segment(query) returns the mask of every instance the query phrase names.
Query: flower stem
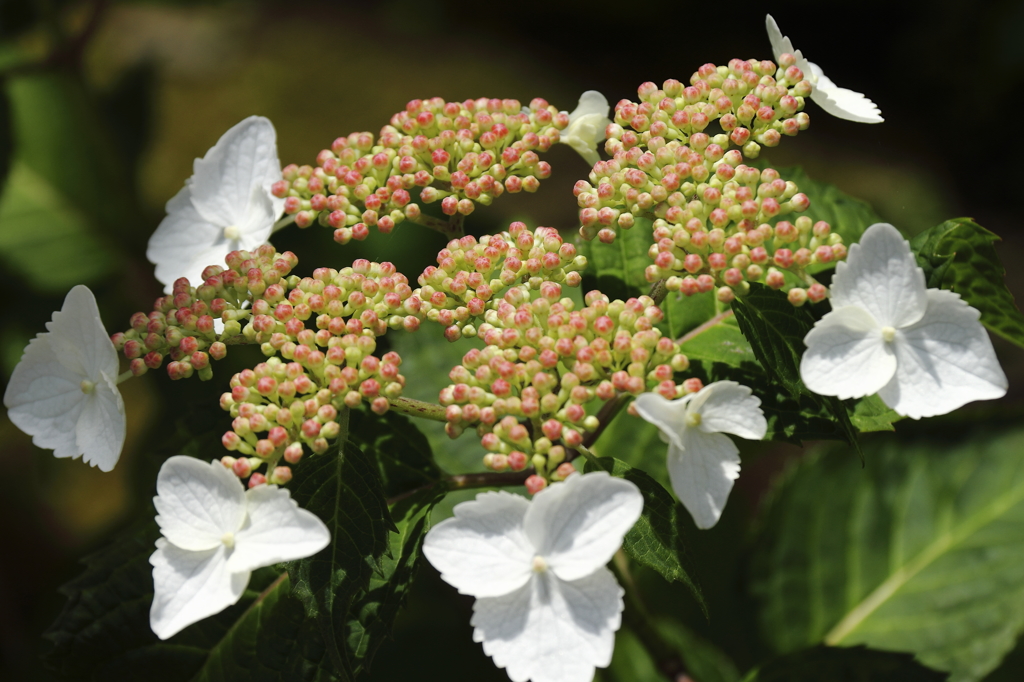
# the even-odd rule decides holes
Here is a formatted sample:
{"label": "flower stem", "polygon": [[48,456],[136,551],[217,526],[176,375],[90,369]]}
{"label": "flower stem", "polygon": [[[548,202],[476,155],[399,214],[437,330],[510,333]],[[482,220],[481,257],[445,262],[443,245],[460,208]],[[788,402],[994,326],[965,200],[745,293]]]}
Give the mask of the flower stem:
{"label": "flower stem", "polygon": [[120,384],[125,381],[133,377],[134,376],[130,369],[120,374],[117,379],[117,384]]}
{"label": "flower stem", "polygon": [[654,301],[654,304],[659,307],[666,297],[668,292],[665,279],[660,279],[652,285],[649,295]]}
{"label": "flower stem", "polygon": [[397,397],[399,398],[389,399],[391,409],[410,416],[442,422],[446,421],[445,415],[446,409],[440,405],[404,397]]}
{"label": "flower stem", "polygon": [[292,214],[284,217],[274,223],[271,232],[272,234],[294,223],[296,218],[296,214]]}

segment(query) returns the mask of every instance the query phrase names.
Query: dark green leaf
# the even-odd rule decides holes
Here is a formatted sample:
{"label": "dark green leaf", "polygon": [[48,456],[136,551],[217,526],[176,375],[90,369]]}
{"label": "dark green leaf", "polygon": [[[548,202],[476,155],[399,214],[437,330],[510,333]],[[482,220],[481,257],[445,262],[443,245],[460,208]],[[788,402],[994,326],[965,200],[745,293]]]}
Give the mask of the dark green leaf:
{"label": "dark green leaf", "polygon": [[439,480],[442,473],[434,461],[430,445],[425,436],[410,419],[400,414],[390,411],[381,416],[371,412],[351,411],[349,439],[365,452],[374,453],[380,468],[385,494],[389,498]]}
{"label": "dark green leaf", "polygon": [[647,293],[650,287],[643,272],[652,262],[647,253],[653,241],[652,222],[645,218],[636,218],[633,227],[627,230],[619,230],[616,240],[610,244],[605,244],[596,239],[590,241],[578,240],[578,252],[587,258],[588,265],[584,275],[583,290],[588,291],[597,289],[611,298],[625,299]]}
{"label": "dark green leaf", "polygon": [[1024,434],[1020,429],[1007,433],[979,432],[976,438],[959,442],[937,438],[907,443],[876,435],[865,466],[833,448],[808,459],[782,486],[764,524],[752,567],[753,591],[762,604],[759,617],[765,639],[779,652],[793,651],[822,641],[832,645],[864,644],[879,649],[911,651],[927,666],[951,672],[956,680],[978,680],[998,665],[1024,626]]}
{"label": "dark green leaf", "polygon": [[993,245],[1001,238],[967,217],[947,221],[915,237],[911,242],[912,249],[916,252],[919,265],[924,269],[928,287],[946,289],[956,292],[969,304],[981,312],[981,322],[991,331],[1024,348],[1024,318],[1005,284],[1005,272]]}
{"label": "dark green leaf", "polygon": [[685,666],[692,679],[702,682],[736,682],[740,676],[734,664],[724,653],[711,643],[677,622],[666,618],[659,618],[654,624],[659,633],[682,654]]}
{"label": "dark green leaf", "polygon": [[[378,467],[374,459],[350,442],[319,456],[311,456],[304,460],[297,471],[298,484],[292,488],[292,495],[300,506],[316,514],[324,521],[331,533],[332,544],[314,556],[290,563],[289,570],[295,593],[305,604],[307,615],[318,623],[332,662],[339,671],[351,675],[353,665],[341,643],[349,608],[356,595],[368,589],[371,576],[382,571],[382,559],[390,550],[388,532],[396,530],[389,514]],[[344,433],[338,442],[345,442]]]}
{"label": "dark green leaf", "polygon": [[948,675],[928,668],[915,661],[913,654],[879,651],[861,647],[837,648],[818,646],[778,658],[752,671],[744,678],[743,682],[844,682],[941,682],[948,679]]}
{"label": "dark green leaf", "polygon": [[0,87],[0,193],[1,195],[10,169],[14,149],[13,124],[11,113],[10,101],[5,88]]}
{"label": "dark green leaf", "polygon": [[641,517],[623,539],[623,549],[632,560],[657,572],[670,582],[679,581],[689,587],[707,617],[707,608],[700,591],[683,566],[686,554],[681,533],[681,524],[687,513],[669,492],[646,473],[619,460],[609,457],[588,459],[585,471],[604,470],[615,476],[636,484],[644,498],[644,507]]}
{"label": "dark green leaf", "polygon": [[443,491],[434,489],[420,491],[392,506],[391,513],[398,532],[390,536],[391,556],[384,558],[381,573],[372,577],[369,589],[356,598],[350,611],[347,633],[347,644],[357,675],[368,670],[378,647],[391,632],[394,621],[407,596],[420,559],[422,542],[430,526],[430,514],[435,504],[443,495]]}

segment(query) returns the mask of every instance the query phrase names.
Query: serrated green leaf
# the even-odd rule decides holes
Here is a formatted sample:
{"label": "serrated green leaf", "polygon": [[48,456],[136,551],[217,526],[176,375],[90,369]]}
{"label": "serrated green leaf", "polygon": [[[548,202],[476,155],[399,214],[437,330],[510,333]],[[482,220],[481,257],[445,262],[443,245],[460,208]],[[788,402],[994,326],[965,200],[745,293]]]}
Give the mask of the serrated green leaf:
{"label": "serrated green leaf", "polygon": [[752,671],[744,678],[742,682],[818,682],[825,680],[832,682],[941,682],[949,678],[946,674],[930,669],[915,661],[912,654],[879,651],[861,647],[837,648],[818,646],[778,658]]}
{"label": "serrated green leaf", "polygon": [[644,508],[640,518],[623,540],[623,549],[632,560],[657,572],[670,582],[681,582],[687,586],[707,616],[707,608],[699,588],[692,580],[683,565],[686,555],[681,532],[681,520],[688,514],[669,492],[660,484],[643,471],[611,457],[589,459],[585,467],[585,471],[604,470],[615,476],[630,481],[638,487],[644,498]]}
{"label": "serrated green leaf", "polygon": [[925,270],[927,287],[947,289],[956,292],[969,304],[981,312],[981,322],[991,331],[1024,348],[1024,318],[1005,284],[1005,271],[995,251],[994,244],[1001,238],[968,218],[959,218],[947,221],[915,237],[910,244],[917,256],[918,264]]}
{"label": "serrated green leaf", "polygon": [[891,438],[874,440],[866,466],[831,449],[803,463],[777,493],[755,553],[752,590],[761,602],[759,617],[765,638],[779,652],[789,652],[820,641],[835,645],[865,644],[880,649],[910,651],[929,667],[951,672],[954,682],[977,680],[996,667],[1024,626],[1024,431],[996,434],[981,432],[972,441],[924,440],[909,444]]}
{"label": "serrated green leaf", "polygon": [[372,574],[382,572],[382,560],[390,548],[388,532],[397,531],[391,519],[376,461],[341,435],[339,446],[320,456],[310,456],[302,462],[292,494],[298,504],[321,518],[331,533],[331,544],[316,555],[290,563],[288,567],[295,593],[302,601],[310,618],[316,620],[328,649],[330,659],[339,673],[351,676],[353,665],[342,642],[349,608],[357,594],[368,589]]}
{"label": "serrated green leaf", "polygon": [[857,401],[854,409],[850,414],[851,421],[858,430],[863,433],[879,431],[894,431],[893,423],[904,418],[890,408],[876,395],[872,395]]}
{"label": "serrated green leaf", "polygon": [[441,476],[441,471],[434,461],[430,445],[426,437],[409,418],[391,411],[379,416],[371,412],[353,411],[350,415],[349,437],[362,451],[374,453],[380,469],[385,495],[390,498],[418,487],[438,481]]}
{"label": "serrated green leaf", "polygon": [[579,253],[587,258],[588,265],[584,274],[583,290],[588,291],[597,289],[612,298],[627,299],[647,292],[650,287],[643,272],[652,262],[647,253],[653,241],[652,221],[638,216],[629,230],[619,230],[615,241],[610,244],[605,244],[596,239],[591,241],[579,240],[577,246]]}
{"label": "serrated green leaf", "polygon": [[373,656],[384,639],[390,635],[396,617],[406,598],[422,555],[421,550],[422,542],[430,526],[430,514],[436,502],[443,497],[443,490],[422,490],[394,504],[391,509],[392,517],[398,531],[390,536],[391,556],[383,558],[381,574],[372,576],[369,588],[354,600],[347,629],[347,644],[357,675],[369,670]]}

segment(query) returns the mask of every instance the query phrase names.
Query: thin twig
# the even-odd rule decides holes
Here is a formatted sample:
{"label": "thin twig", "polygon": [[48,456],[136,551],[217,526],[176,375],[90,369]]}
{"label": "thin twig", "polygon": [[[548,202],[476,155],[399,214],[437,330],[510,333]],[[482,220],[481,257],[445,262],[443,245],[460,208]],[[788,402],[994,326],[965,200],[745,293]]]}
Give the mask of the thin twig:
{"label": "thin twig", "polygon": [[399,398],[389,399],[390,407],[397,412],[416,417],[442,422],[446,421],[446,408],[440,405],[436,404],[404,397],[397,397]]}

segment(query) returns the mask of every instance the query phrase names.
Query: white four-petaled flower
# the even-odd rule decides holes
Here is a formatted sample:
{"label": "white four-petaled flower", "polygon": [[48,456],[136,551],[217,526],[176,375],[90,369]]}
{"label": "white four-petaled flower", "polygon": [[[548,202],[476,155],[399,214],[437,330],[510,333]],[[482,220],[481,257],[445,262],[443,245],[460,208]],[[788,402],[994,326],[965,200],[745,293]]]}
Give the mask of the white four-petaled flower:
{"label": "white four-petaled flower", "polygon": [[577,107],[569,116],[569,124],[560,134],[560,142],[568,144],[583,157],[591,166],[599,161],[598,146],[605,138],[606,127],[611,123],[609,116],[610,107],[604,95],[599,92],[591,90],[583,93],[580,98]]}
{"label": "white four-petaled flower", "polygon": [[794,50],[792,43],[787,36],[783,36],[777,24],[771,15],[766,15],[766,26],[776,62],[783,53],[793,54],[797,58],[796,66],[802,70],[805,78],[812,84],[811,99],[828,113],[839,118],[862,123],[881,123],[883,119],[877,106],[869,99],[862,94],[845,88],[838,87],[825,75],[817,64],[808,61],[799,50]]}
{"label": "white four-petaled flower", "polygon": [[172,456],[162,466],[157,478],[156,519],[163,535],[156,543],[157,549],[149,559],[153,567],[154,597],[150,613],[151,628],[162,639],[167,639],[189,625],[217,613],[238,601],[248,583],[253,570],[276,563],[311,556],[328,545],[331,533],[314,513],[299,508],[287,490],[271,485],[261,485],[245,491],[240,480],[219,462],[206,463],[192,457]]}
{"label": "white four-petaled flower", "polygon": [[271,185],[282,177],[276,146],[276,133],[270,121],[264,117],[252,116],[230,128],[202,159],[194,160],[194,172],[185,185],[166,205],[167,215],[149,240],[146,257],[156,265],[155,276],[170,294],[174,280],[186,276],[194,287],[201,284],[201,274],[208,265],[221,264],[229,252],[240,249],[253,250],[268,241],[275,222],[283,211],[284,201],[270,194]]}
{"label": "white four-petaled flower", "polygon": [[12,375],[4,396],[9,418],[19,428],[33,437],[33,443],[39,447],[53,449],[55,457],[62,458],[82,456],[84,461],[105,471],[110,471],[118,460],[125,439],[126,423],[124,404],[117,386],[119,367],[117,353],[102,324],[94,295],[86,286],[76,285],[67,295],[62,307],[46,325],[48,331],[38,335],[30,342]]}
{"label": "white four-petaled flower", "polygon": [[998,398],[1006,393],[1007,379],[998,363],[990,339],[979,321],[980,313],[951,291],[926,288],[923,270],[917,266],[909,245],[892,225],[879,223],[867,228],[859,243],[850,246],[847,262],[838,262],[831,286],[831,309],[803,339],[807,347],[801,362],[801,375],[808,388],[820,394],[853,399],[877,393],[884,403],[901,415],[916,418],[945,414],[971,401]]}
{"label": "white four-petaled flower", "polygon": [[719,520],[734,482],[739,477],[740,463],[737,447],[725,433],[729,433],[748,439],[761,440],[767,433],[767,424],[758,399],[749,388],[732,381],[720,381],[708,385],[697,392],[670,401],[656,393],[644,393],[637,397],[635,405],[640,416],[658,427],[663,440],[669,443],[668,468],[673,490],[690,513],[698,527],[704,529],[714,526]]}
{"label": "white four-petaled flower", "polygon": [[596,667],[606,667],[611,661],[615,633],[620,626],[623,592],[606,565],[642,512],[643,497],[633,483],[599,472],[572,476],[541,491],[531,500],[505,492],[487,492],[454,507],[455,516],[436,525],[425,538],[423,553],[444,579],[462,593],[476,597],[473,616],[474,638],[514,682],[590,682]]}

